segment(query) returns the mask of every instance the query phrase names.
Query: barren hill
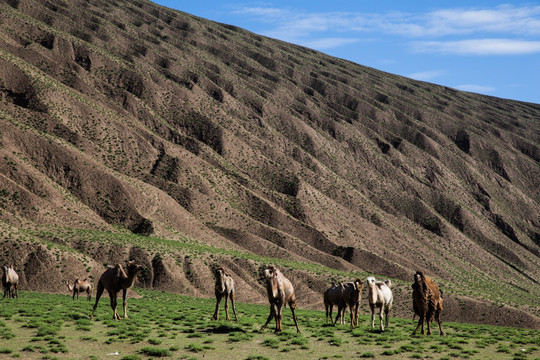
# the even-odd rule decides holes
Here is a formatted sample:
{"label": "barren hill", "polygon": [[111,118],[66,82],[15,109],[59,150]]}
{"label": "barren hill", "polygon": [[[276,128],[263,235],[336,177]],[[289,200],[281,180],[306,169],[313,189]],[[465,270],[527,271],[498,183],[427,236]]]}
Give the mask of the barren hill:
{"label": "barren hill", "polygon": [[264,302],[264,292],[257,279],[258,266],[271,261],[288,261],[291,278],[298,283],[300,306],[319,307],[322,300],[320,293],[332,278],[346,279],[345,272],[368,273],[405,281],[397,287],[400,315],[410,316],[410,282],[415,269],[423,269],[444,285],[450,319],[540,327],[540,132],[540,105],[462,92],[389,74],[304,48],[253,34],[237,27],[212,22],[142,0],[72,0],[0,0],[0,221],[3,262],[13,262],[22,274],[23,289],[61,291],[60,279],[101,274],[103,264],[136,258],[147,266],[139,285],[204,296],[212,296],[212,265],[223,264],[240,280],[241,301]]}

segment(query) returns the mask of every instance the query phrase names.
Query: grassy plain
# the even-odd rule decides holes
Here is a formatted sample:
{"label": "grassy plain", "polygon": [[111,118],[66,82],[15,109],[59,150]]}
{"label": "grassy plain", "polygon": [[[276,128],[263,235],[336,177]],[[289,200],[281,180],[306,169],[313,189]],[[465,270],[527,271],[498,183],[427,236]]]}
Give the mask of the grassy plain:
{"label": "grassy plain", "polygon": [[[411,320],[390,318],[390,329],[382,333],[369,327],[369,317],[364,313],[360,318],[360,325],[353,330],[347,325],[327,326],[323,311],[298,310],[299,323],[302,333],[296,334],[288,308],[284,314],[284,332],[276,335],[271,328],[259,331],[268,314],[268,306],[238,303],[239,322],[211,321],[214,299],[194,298],[164,292],[135,289],[143,298],[130,298],[128,308],[129,319],[113,321],[108,298],[102,298],[94,321],[88,319],[93,303],[85,300],[73,301],[66,295],[21,292],[19,300],[0,301],[0,359],[149,359],[153,358],[184,359],[348,359],[356,358],[401,359],[540,359],[540,332],[536,330],[452,323],[443,323],[448,336],[440,337],[437,330],[433,336],[410,336],[414,326]],[[225,317],[222,308],[219,316]]]}

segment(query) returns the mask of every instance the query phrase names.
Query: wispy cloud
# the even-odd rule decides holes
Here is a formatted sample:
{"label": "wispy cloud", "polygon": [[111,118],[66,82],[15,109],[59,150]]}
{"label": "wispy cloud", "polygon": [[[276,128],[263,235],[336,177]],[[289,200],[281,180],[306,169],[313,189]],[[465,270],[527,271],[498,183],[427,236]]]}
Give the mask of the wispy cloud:
{"label": "wispy cloud", "polygon": [[[539,43],[537,39],[540,34],[540,6],[525,6],[501,5],[491,8],[464,8],[444,9],[418,14],[395,12],[380,14],[353,12],[310,12],[290,7],[285,8],[265,7],[240,7],[235,10],[236,15],[248,16],[269,27],[261,32],[265,35],[322,49],[346,45],[366,34],[390,34],[402,37],[421,40],[414,43],[411,49],[416,51],[466,55],[475,54],[503,55],[510,54],[529,54],[538,52]],[[346,38],[339,34],[347,34]]]}
{"label": "wispy cloud", "polygon": [[460,85],[454,86],[454,87],[459,90],[478,93],[482,93],[484,94],[491,93],[497,90],[496,89],[496,88],[489,86],[485,86],[473,84],[462,84],[464,85]]}
{"label": "wispy cloud", "polygon": [[358,39],[350,38],[319,38],[321,39],[316,39],[300,43],[302,45],[311,48],[319,50],[323,50],[342,46],[358,42]]}
{"label": "wispy cloud", "polygon": [[430,70],[426,71],[418,72],[406,75],[407,77],[418,80],[425,81],[431,80],[440,76],[444,74],[444,70]]}
{"label": "wispy cloud", "polygon": [[424,52],[448,54],[467,55],[518,55],[540,53],[540,41],[530,41],[507,39],[475,39],[471,40],[447,41],[430,41],[416,42],[411,45],[414,52]]}

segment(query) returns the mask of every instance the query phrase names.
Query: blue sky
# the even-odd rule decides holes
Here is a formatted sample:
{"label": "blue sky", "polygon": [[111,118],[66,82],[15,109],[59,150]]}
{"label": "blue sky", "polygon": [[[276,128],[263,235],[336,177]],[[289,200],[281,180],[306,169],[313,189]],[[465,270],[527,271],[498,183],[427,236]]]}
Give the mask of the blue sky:
{"label": "blue sky", "polygon": [[455,1],[404,1],[384,0],[284,1],[280,0],[254,1],[200,0],[196,1],[158,0],[159,4],[212,20],[238,26],[259,34],[312,48],[334,56],[391,73],[447,86],[461,90],[540,104],[540,2],[533,2]]}

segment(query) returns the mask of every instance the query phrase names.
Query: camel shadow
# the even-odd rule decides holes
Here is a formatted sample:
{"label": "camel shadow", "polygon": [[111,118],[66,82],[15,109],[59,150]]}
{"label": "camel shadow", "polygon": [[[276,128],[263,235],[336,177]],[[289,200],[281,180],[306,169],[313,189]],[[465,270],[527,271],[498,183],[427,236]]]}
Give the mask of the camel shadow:
{"label": "camel shadow", "polygon": [[204,330],[204,332],[208,333],[217,334],[228,334],[236,332],[245,333],[247,332],[239,326],[231,325],[225,325],[223,324],[216,327]]}

